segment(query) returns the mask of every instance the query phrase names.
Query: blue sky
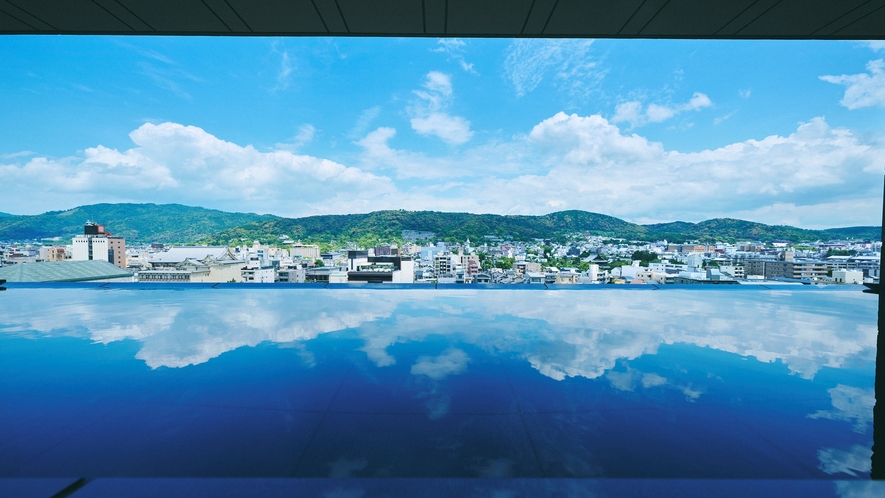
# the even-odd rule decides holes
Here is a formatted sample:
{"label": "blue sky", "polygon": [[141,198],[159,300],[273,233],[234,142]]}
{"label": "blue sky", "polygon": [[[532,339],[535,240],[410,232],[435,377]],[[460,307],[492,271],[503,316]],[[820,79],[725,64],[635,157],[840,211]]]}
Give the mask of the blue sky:
{"label": "blue sky", "polygon": [[541,214],[566,209],[585,209],[643,223],[730,217],[813,228],[880,224],[885,153],[885,47],[882,42],[835,42],[333,38],[224,38],[9,36],[0,39],[0,181],[5,187],[0,211],[26,215],[98,202],[175,202],[221,209],[294,216],[404,208],[510,214]]}

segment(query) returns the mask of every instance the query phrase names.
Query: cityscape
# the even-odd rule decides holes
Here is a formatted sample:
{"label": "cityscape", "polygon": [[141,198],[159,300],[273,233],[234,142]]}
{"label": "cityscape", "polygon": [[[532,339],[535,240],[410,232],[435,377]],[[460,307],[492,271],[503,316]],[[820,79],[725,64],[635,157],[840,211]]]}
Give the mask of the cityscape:
{"label": "cityscape", "polygon": [[398,239],[365,247],[353,242],[338,245],[303,243],[286,234],[278,234],[276,243],[249,242],[233,245],[168,245],[161,243],[129,245],[106,225],[89,220],[69,244],[60,244],[60,236],[40,242],[0,243],[0,278],[12,282],[51,282],[78,281],[163,283],[364,284],[487,284],[512,285],[687,284],[732,285],[738,284],[827,285],[878,284],[880,276],[881,240],[834,240],[799,243],[786,240],[757,240],[672,243],[665,240],[646,242],[581,233],[570,234],[563,240],[536,238],[529,241],[517,241],[490,234],[478,240],[441,241],[433,231],[403,230]]}
{"label": "cityscape", "polygon": [[0,276],[0,497],[308,496],[337,497],[750,496],[885,497],[885,309],[880,289],[885,223],[885,0],[700,2],[357,0],[268,1],[0,0]]}

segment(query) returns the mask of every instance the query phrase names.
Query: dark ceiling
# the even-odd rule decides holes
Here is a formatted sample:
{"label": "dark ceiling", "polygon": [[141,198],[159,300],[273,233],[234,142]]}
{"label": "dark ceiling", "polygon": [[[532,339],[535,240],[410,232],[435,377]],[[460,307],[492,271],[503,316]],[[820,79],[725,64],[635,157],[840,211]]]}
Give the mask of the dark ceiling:
{"label": "dark ceiling", "polygon": [[343,35],[369,36],[578,37],[772,39],[885,39],[885,0],[0,0],[0,34],[278,35],[288,36]]}

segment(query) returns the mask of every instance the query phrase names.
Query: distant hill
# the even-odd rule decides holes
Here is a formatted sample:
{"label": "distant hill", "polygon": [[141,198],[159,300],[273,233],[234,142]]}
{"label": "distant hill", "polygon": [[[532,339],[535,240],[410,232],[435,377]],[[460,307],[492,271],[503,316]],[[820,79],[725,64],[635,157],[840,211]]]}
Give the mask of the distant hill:
{"label": "distant hill", "polygon": [[757,240],[762,241],[785,240],[793,242],[811,242],[820,240],[824,241],[836,239],[854,239],[877,240],[881,239],[881,227],[858,227],[836,228],[824,230],[809,230],[783,225],[770,225],[729,218],[721,218],[695,223],[679,222],[644,225],[651,237],[657,240],[679,241],[687,239],[696,239],[702,241],[719,240],[723,241],[746,240]]}
{"label": "distant hill", "polygon": [[390,210],[364,214],[311,216],[303,218],[280,218],[264,221],[258,221],[223,231],[205,240],[209,243],[227,243],[234,239],[270,241],[278,240],[278,235],[287,235],[295,239],[329,242],[333,240],[355,241],[372,239],[385,240],[399,239],[403,230],[432,231],[441,239],[464,240],[469,238],[475,241],[480,240],[486,235],[509,236],[516,240],[528,240],[534,238],[549,238],[592,228],[595,232],[608,235],[629,234],[638,235],[643,231],[640,226],[609,216],[581,211],[565,211],[542,216],[513,216],[425,211]]}
{"label": "distant hill", "polygon": [[665,239],[678,243],[690,240],[715,241],[759,240],[763,241],[784,240],[795,242],[807,242],[848,238],[879,239],[881,234],[880,227],[853,227],[824,230],[808,230],[787,226],[774,226],[734,219],[713,219],[698,223],[678,222],[660,224],[638,225],[610,216],[577,210],[558,212],[540,216],[509,216],[499,215],[396,210],[375,212],[364,214],[315,216],[300,218],[280,218],[252,222],[241,226],[224,230],[203,241],[207,243],[226,244],[236,240],[274,242],[281,235],[313,242],[349,241],[369,243],[373,241],[399,239],[403,230],[432,231],[440,239],[481,241],[487,234],[518,240],[529,240],[535,238],[561,238],[579,231],[607,237],[652,241]]}
{"label": "distant hill", "polygon": [[253,222],[273,220],[275,216],[246,213],[233,213],[175,204],[93,204],[62,211],[55,211],[37,215],[16,215],[0,216],[0,240],[15,240],[36,239],[60,236],[66,238],[82,233],[84,222],[91,221],[104,224],[107,230],[132,242],[184,243],[197,241],[223,230]]}
{"label": "distant hill", "polygon": [[479,244],[487,234],[522,241],[538,238],[561,239],[575,233],[587,233],[606,237],[651,241],[664,239],[676,243],[692,240],[704,242],[749,240],[807,242],[841,239],[880,240],[882,228],[873,226],[809,230],[788,226],[775,226],[734,219],[711,219],[699,223],[677,222],[644,225],[631,223],[611,216],[576,210],[558,212],[540,216],[521,216],[393,210],[347,215],[327,215],[298,218],[286,218],[248,213],[233,213],[176,204],[97,204],[30,216],[0,215],[0,240],[36,239],[60,236],[66,239],[82,232],[83,224],[89,220],[104,224],[109,231],[134,243],[180,243],[197,242],[226,245],[232,241],[278,242],[280,234],[299,240],[317,242],[359,242],[365,244],[400,239],[403,230],[431,231],[441,240],[470,240]]}
{"label": "distant hill", "polygon": [[882,227],[878,226],[858,226],[856,227],[851,227],[827,229],[823,231],[831,235],[832,233],[834,238],[845,238],[871,240],[881,240],[882,232]]}

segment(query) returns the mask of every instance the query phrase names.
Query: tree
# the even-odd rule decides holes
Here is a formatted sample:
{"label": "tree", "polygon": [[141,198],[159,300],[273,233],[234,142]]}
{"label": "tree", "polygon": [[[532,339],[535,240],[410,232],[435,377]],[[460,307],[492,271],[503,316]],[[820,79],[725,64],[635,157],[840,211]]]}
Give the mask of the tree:
{"label": "tree", "polygon": [[318,267],[323,267],[325,266],[323,260],[319,259],[315,260],[315,266]]}
{"label": "tree", "polygon": [[512,258],[504,257],[495,261],[494,267],[506,270],[512,269],[515,260]]}
{"label": "tree", "polygon": [[651,251],[637,250],[632,255],[632,260],[636,261],[636,260],[640,261],[640,266],[647,267],[650,262],[661,262],[657,254]]}

